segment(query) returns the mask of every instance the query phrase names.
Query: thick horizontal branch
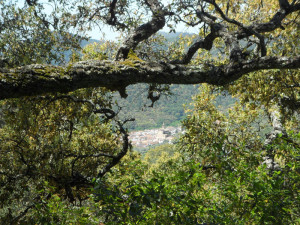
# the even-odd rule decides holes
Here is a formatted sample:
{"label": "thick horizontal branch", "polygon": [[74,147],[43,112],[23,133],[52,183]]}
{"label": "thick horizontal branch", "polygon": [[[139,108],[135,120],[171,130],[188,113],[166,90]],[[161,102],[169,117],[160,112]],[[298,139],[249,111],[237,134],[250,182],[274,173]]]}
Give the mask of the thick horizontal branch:
{"label": "thick horizontal branch", "polygon": [[106,87],[115,90],[123,89],[129,85],[138,83],[175,84],[192,84],[207,83],[217,85],[224,85],[233,81],[250,72],[266,69],[300,69],[300,56],[295,57],[263,57],[252,60],[247,60],[237,63],[231,63],[226,65],[218,66],[203,64],[195,66],[174,65],[163,63],[133,61],[127,60],[122,62],[105,60],[101,61],[91,60],[93,61],[83,61],[64,67],[37,64],[8,70],[4,69],[0,69],[0,99],[15,98],[25,96],[39,95],[54,92],[60,92],[64,93],[82,88],[95,87]]}

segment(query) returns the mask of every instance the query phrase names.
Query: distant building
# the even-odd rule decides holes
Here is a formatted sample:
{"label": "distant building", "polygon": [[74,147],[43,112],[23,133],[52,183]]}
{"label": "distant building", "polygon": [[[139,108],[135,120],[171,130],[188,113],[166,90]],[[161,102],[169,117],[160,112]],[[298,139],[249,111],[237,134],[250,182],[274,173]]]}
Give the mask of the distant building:
{"label": "distant building", "polygon": [[165,142],[172,143],[173,138],[179,133],[183,133],[181,127],[165,127],[163,123],[162,128],[149,130],[131,132],[129,138],[132,143],[135,147],[143,148],[147,147],[151,145],[161,144]]}

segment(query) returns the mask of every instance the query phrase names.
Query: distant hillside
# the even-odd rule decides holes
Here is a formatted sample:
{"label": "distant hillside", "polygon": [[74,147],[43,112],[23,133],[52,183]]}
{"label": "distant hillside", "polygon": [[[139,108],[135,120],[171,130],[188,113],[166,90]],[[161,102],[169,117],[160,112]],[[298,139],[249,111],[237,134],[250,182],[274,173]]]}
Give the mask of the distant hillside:
{"label": "distant hillside", "polygon": [[[184,112],[184,107],[189,107],[192,100],[192,96],[196,95],[200,91],[198,89],[201,85],[171,85],[170,89],[174,95],[168,96],[162,96],[160,100],[155,103],[153,108],[149,107],[151,105],[151,101],[147,99],[147,86],[143,84],[131,85],[133,86],[128,87],[128,97],[125,99],[121,99],[120,97],[116,97],[116,99],[119,103],[122,108],[120,116],[124,118],[135,118],[135,122],[131,123],[130,124],[129,128],[133,130],[140,130],[156,128],[160,128],[163,124],[166,126],[179,126],[181,120],[183,120],[186,116]],[[227,108],[236,101],[230,96],[225,96],[220,97],[216,99],[216,104],[222,108]]]}
{"label": "distant hillside", "polygon": [[186,104],[188,105],[191,100],[191,96],[197,94],[197,86],[191,85],[172,85],[171,88],[173,95],[169,96],[162,96],[160,100],[155,103],[153,107],[148,107],[151,105],[151,101],[147,99],[147,86],[142,84],[133,85],[128,88],[128,95],[127,99],[123,99],[117,98],[119,103],[122,107],[121,117],[132,117],[137,120],[131,124],[130,128],[136,130],[141,130],[161,127],[164,123],[167,126],[178,126],[181,120],[185,117],[183,105]]}
{"label": "distant hillside", "polygon": [[[101,42],[98,40],[94,39],[90,39],[88,40],[82,40],[80,44],[81,48],[83,48],[87,45],[91,43],[97,42]],[[64,54],[64,59],[67,64],[70,60],[70,59],[72,52],[71,50],[67,50],[69,51],[65,51]]]}
{"label": "distant hillside", "polygon": [[172,31],[171,33],[165,32],[157,32],[160,34],[164,36],[168,41],[173,42],[171,41],[176,41],[179,37],[181,35],[185,37],[186,36],[190,36],[194,35],[193,33],[179,32],[173,33]]}
{"label": "distant hillside", "polygon": [[99,40],[95,39],[91,39],[87,40],[83,40],[80,45],[81,45],[82,48],[91,43],[97,42],[101,42]]}

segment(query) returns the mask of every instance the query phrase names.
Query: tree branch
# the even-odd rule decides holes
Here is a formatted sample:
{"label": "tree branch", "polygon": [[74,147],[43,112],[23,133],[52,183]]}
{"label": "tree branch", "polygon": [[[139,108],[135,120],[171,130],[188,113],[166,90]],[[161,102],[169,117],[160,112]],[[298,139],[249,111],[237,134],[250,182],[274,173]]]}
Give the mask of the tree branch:
{"label": "tree branch", "polygon": [[127,60],[123,62],[107,61],[108,60],[101,61],[93,60],[80,62],[64,67],[34,64],[29,66],[19,67],[15,69],[0,69],[0,99],[15,98],[23,96],[31,96],[54,92],[60,92],[64,93],[76,90],[81,88],[96,87],[106,87],[115,90],[137,83],[176,84],[192,84],[207,83],[217,85],[224,85],[236,80],[245,74],[256,71],[266,69],[300,69],[300,56],[295,57],[263,57],[251,60],[244,60],[238,63],[230,63],[225,65],[208,67],[203,65],[191,66],[185,66],[151,62],[131,61]]}
{"label": "tree branch", "polygon": [[252,35],[250,31],[250,30],[254,30],[258,33],[270,32],[276,29],[281,27],[281,23],[286,17],[288,15],[292,13],[300,10],[300,3],[299,3],[290,7],[288,11],[284,11],[280,10],[275,14],[269,22],[263,23],[254,23],[251,25],[245,27],[248,29],[240,29],[235,32],[235,36],[236,34],[238,39],[242,39],[248,37]]}
{"label": "tree branch", "polygon": [[204,1],[211,3],[215,8],[217,12],[221,15],[222,19],[223,19],[229,23],[237,25],[239,28],[247,30],[250,33],[254,35],[258,38],[260,42],[261,52],[261,56],[265,56],[267,51],[266,48],[264,39],[263,35],[260,34],[250,27],[246,27],[241,23],[233,19],[229,18],[225,15],[221,9],[215,1],[207,0]]}
{"label": "tree branch", "polygon": [[122,158],[126,155],[128,151],[131,147],[131,145],[129,141],[129,135],[128,133],[123,126],[124,123],[128,122],[126,121],[122,124],[120,121],[116,121],[120,131],[122,135],[122,148],[120,152],[115,156],[113,158],[104,168],[100,170],[97,176],[98,178],[102,178],[106,173],[110,171],[110,169],[119,163]]}
{"label": "tree branch", "polygon": [[268,113],[269,113],[270,121],[273,129],[267,136],[264,145],[264,147],[267,151],[267,155],[262,159],[264,159],[263,164],[266,164],[267,168],[270,169],[271,173],[275,170],[281,170],[281,168],[277,162],[275,161],[275,157],[276,153],[272,145],[274,143],[275,139],[282,135],[283,137],[287,137],[287,134],[285,128],[283,124],[283,118],[281,113],[280,112],[280,107],[276,104],[274,104]]}
{"label": "tree branch", "polygon": [[148,22],[138,27],[132,32],[119,49],[117,53],[116,58],[118,60],[126,59],[130,50],[130,49],[134,50],[140,42],[141,42],[149,38],[149,37],[157,32],[165,26],[165,17],[166,15],[170,15],[170,12],[166,11],[160,3],[159,1],[155,0],[145,0],[145,2],[149,7],[153,14],[152,19]]}
{"label": "tree branch", "polygon": [[211,33],[208,34],[204,39],[200,38],[190,47],[189,48],[186,54],[184,54],[180,60],[178,59],[171,61],[171,64],[188,64],[191,60],[194,55],[200,48],[202,49],[211,50],[212,46],[213,48],[213,43],[216,38],[219,37],[218,31],[223,27],[221,25],[216,23],[212,23],[211,28]]}
{"label": "tree branch", "polygon": [[226,43],[229,39],[229,44],[231,48],[231,60],[236,58],[239,60],[232,60],[236,61],[240,60],[241,51],[238,44],[238,40],[254,35],[258,38],[261,50],[261,55],[262,57],[266,55],[267,51],[264,39],[264,36],[260,33],[270,32],[282,27],[281,22],[285,19],[287,15],[300,10],[300,3],[296,4],[291,4],[288,10],[279,10],[272,18],[269,22],[263,23],[254,23],[249,26],[245,26],[241,23],[233,19],[228,18],[223,12],[214,0],[205,0],[205,2],[212,4],[216,9],[217,12],[221,15],[222,19],[228,22],[234,24],[238,26],[238,28],[235,32],[229,33],[224,24],[214,22],[217,18],[204,11],[203,7],[201,12],[199,9],[196,14],[199,19],[211,27],[211,33],[204,38],[206,39],[201,39],[201,38],[188,49],[187,53],[183,55],[181,60],[175,60],[171,63],[178,64],[188,64],[199,48],[209,50],[212,48],[214,40],[218,37],[223,37]]}

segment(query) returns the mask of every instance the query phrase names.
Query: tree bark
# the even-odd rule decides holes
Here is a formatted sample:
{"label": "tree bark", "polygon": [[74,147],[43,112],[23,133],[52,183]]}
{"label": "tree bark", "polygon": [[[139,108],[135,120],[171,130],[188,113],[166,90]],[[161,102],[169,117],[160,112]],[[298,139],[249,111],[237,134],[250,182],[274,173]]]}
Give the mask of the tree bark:
{"label": "tree bark", "polygon": [[106,87],[115,90],[122,90],[129,85],[138,83],[175,84],[192,84],[207,83],[222,86],[238,79],[243,75],[255,71],[267,69],[296,69],[300,68],[300,56],[295,57],[262,57],[252,60],[246,60],[236,63],[229,63],[225,65],[217,66],[206,64],[202,64],[195,66],[175,65],[164,63],[134,61],[126,60],[121,62],[108,60],[100,61],[93,60],[80,62],[63,67],[36,64],[12,69],[0,69],[0,99],[15,98],[27,96],[39,95],[49,93],[60,92],[64,93],[76,90],[81,88],[96,87]]}

